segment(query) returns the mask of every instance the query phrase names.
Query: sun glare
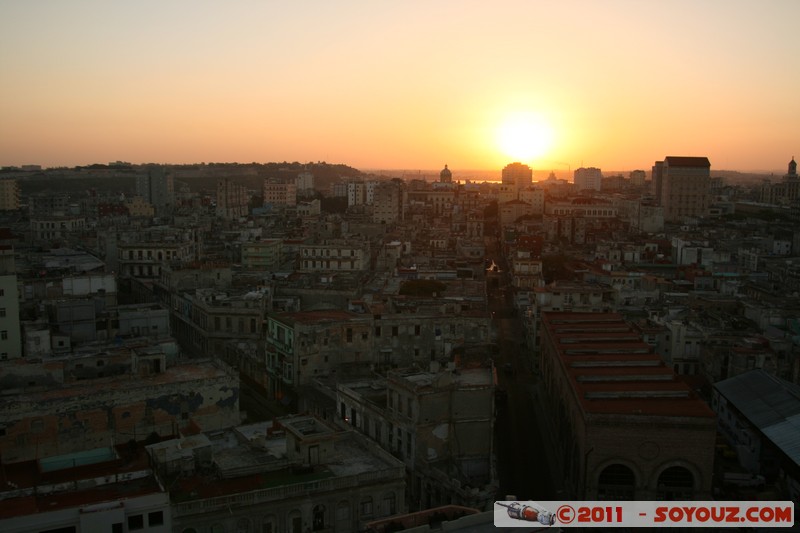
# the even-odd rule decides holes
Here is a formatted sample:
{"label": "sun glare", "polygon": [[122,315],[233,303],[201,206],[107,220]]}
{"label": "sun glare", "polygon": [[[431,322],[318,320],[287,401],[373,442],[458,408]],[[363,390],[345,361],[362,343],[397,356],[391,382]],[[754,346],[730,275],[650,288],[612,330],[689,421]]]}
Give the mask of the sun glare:
{"label": "sun glare", "polygon": [[525,116],[517,116],[508,120],[498,128],[497,141],[500,149],[508,156],[517,161],[526,162],[544,155],[551,146],[553,141],[553,133],[549,125],[537,117]]}

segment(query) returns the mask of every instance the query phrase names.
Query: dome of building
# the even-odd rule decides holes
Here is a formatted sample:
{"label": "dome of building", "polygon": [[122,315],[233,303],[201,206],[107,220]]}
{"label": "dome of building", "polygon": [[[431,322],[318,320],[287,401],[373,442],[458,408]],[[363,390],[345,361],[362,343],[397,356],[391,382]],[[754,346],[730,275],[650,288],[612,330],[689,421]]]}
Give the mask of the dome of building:
{"label": "dome of building", "polygon": [[440,182],[445,183],[450,183],[452,180],[452,174],[450,170],[448,168],[447,163],[444,168],[440,173]]}

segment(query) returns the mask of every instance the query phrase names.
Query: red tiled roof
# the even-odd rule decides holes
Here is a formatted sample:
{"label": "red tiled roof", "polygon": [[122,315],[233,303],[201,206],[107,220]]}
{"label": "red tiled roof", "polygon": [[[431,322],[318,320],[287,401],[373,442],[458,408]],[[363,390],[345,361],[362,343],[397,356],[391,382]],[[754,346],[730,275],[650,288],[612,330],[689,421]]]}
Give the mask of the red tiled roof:
{"label": "red tiled roof", "polygon": [[644,415],[706,418],[715,416],[709,406],[654,353],[652,349],[620,315],[615,313],[583,313],[543,312],[542,317],[543,349],[553,349],[584,413],[630,415]]}

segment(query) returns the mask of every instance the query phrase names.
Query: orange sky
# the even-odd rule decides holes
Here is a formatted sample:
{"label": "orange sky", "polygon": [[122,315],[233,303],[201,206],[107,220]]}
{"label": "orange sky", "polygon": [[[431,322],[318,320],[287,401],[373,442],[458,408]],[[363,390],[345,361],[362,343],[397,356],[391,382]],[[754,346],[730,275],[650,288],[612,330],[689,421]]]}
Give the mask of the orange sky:
{"label": "orange sky", "polygon": [[706,155],[717,169],[784,171],[791,156],[800,154],[797,126],[800,119],[799,37],[800,3],[793,0],[753,1],[523,1],[283,2],[241,0],[227,3],[189,0],[123,2],[55,1],[0,2],[0,165],[76,165],[123,160],[137,163],[313,161],[344,163],[360,168],[437,169],[448,163],[452,169],[498,169],[515,157],[498,146],[498,127],[514,117],[534,117],[551,132],[548,152],[522,160],[538,170],[573,170],[581,165],[613,170],[645,168],[667,155]]}

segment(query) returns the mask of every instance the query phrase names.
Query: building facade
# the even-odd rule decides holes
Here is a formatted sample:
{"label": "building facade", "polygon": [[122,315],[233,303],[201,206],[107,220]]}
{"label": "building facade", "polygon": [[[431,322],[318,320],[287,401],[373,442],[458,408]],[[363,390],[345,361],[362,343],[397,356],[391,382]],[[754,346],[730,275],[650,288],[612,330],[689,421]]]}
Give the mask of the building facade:
{"label": "building facade", "polygon": [[542,315],[542,354],[541,375],[545,390],[545,411],[551,414],[552,429],[556,434],[557,448],[564,451],[555,459],[565,481],[565,488],[570,497],[586,500],[709,500],[711,493],[716,434],[715,414],[661,359],[619,315],[611,313],[575,313],[549,312]]}
{"label": "building facade", "polygon": [[710,163],[707,157],[681,157],[669,156],[664,159],[661,171],[661,204],[664,209],[664,218],[666,222],[680,222],[690,218],[702,217],[706,215],[710,204]]}

